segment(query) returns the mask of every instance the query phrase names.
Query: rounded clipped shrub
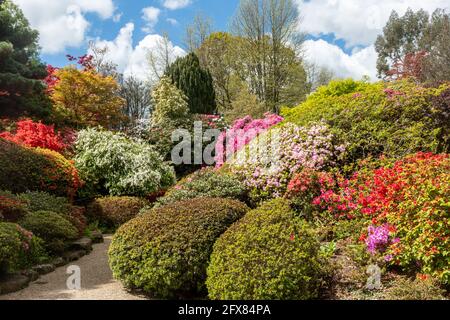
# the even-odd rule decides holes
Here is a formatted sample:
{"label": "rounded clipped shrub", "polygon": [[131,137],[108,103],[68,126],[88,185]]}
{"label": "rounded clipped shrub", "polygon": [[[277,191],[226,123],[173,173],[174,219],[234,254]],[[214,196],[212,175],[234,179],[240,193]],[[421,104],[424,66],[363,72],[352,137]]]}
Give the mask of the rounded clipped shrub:
{"label": "rounded clipped shrub", "polygon": [[20,199],[11,193],[6,191],[0,191],[0,221],[16,222],[27,213],[27,202]]}
{"label": "rounded clipped shrub", "polygon": [[77,172],[72,162],[68,160],[58,153],[47,149],[37,149],[20,146],[14,143],[0,139],[0,178],[0,189],[8,190],[14,193],[21,193],[29,191],[45,191],[55,195],[72,197],[78,188],[80,183]]}
{"label": "rounded clipped shrub", "polygon": [[239,221],[230,227],[215,243],[210,264],[207,271],[208,278],[206,283],[210,299],[229,300],[303,300],[317,298],[321,278],[323,261],[320,255],[320,245],[313,232],[305,221],[295,216],[291,209],[287,200],[277,199],[265,203],[259,208],[249,212]]}
{"label": "rounded clipped shrub", "polygon": [[222,172],[213,168],[206,168],[198,171],[181,180],[178,184],[167,192],[164,197],[158,199],[157,206],[165,205],[179,201],[184,200],[202,197],[225,198],[229,198],[243,201],[245,199],[246,189],[242,182],[233,174],[231,173]]}
{"label": "rounded clipped shrub", "polygon": [[141,215],[119,228],[112,242],[109,252],[110,265],[115,277],[131,288],[139,288],[157,297],[164,298],[183,297],[204,293],[207,267],[214,243],[219,236],[233,223],[244,215],[248,209],[246,205],[236,200],[213,198],[199,198],[179,202],[156,209],[151,210]]}
{"label": "rounded clipped shrub", "polygon": [[86,213],[87,217],[91,220],[100,222],[100,223],[110,227],[117,227],[127,222],[135,217],[142,209],[148,205],[148,202],[144,199],[136,197],[115,197],[111,196],[111,197],[98,198],[88,205]]}
{"label": "rounded clipped shrub", "polygon": [[43,239],[45,243],[45,247],[52,253],[61,253],[66,247],[68,241],[76,239],[78,235],[77,229],[65,218],[60,214],[49,211],[40,211],[36,212],[30,213],[20,220],[19,224],[24,228],[30,231],[37,236]]}
{"label": "rounded clipped shrub", "polygon": [[20,199],[27,203],[27,207],[29,211],[33,212],[40,211],[50,211],[58,213],[65,214],[69,213],[71,205],[66,197],[57,197],[46,192],[34,191],[36,192],[28,192],[18,195],[18,199]]}
{"label": "rounded clipped shrub", "polygon": [[45,256],[45,253],[41,245],[42,241],[30,232],[24,229],[17,224],[11,223],[4,223],[0,222],[0,274],[18,270],[30,266],[35,263]]}

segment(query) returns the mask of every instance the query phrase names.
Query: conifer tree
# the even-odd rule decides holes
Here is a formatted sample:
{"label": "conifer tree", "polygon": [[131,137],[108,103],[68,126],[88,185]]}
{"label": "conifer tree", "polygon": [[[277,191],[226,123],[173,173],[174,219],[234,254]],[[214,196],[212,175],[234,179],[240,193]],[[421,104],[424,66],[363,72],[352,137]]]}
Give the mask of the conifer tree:
{"label": "conifer tree", "polygon": [[188,99],[190,112],[194,114],[212,114],[216,112],[216,103],[212,77],[209,71],[202,68],[200,65],[199,59],[195,53],[190,53],[185,57],[177,59],[166,71],[166,75],[170,77],[173,83],[185,94]]}

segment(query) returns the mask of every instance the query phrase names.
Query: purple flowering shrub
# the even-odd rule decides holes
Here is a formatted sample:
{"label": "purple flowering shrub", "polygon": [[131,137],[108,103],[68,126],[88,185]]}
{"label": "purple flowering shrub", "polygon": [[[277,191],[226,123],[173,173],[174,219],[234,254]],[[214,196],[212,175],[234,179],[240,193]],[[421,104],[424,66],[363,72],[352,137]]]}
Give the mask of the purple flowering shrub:
{"label": "purple flowering shrub", "polygon": [[278,198],[283,196],[292,177],[304,168],[319,170],[323,170],[336,164],[345,151],[345,146],[337,144],[333,135],[325,124],[318,123],[309,127],[300,127],[289,123],[281,127],[274,128],[252,140],[248,146],[237,153],[235,158],[229,162],[231,171],[241,178],[245,185],[250,191],[251,198],[256,202],[272,198]]}
{"label": "purple flowering shrub", "polygon": [[[400,242],[398,238],[393,238],[392,236],[393,228],[386,224],[380,226],[376,226],[372,225],[368,227],[368,234],[365,240],[366,245],[369,252],[374,256],[378,254],[382,254],[386,252],[390,245]],[[384,258],[386,262],[390,262],[394,257],[391,255],[386,255]]]}

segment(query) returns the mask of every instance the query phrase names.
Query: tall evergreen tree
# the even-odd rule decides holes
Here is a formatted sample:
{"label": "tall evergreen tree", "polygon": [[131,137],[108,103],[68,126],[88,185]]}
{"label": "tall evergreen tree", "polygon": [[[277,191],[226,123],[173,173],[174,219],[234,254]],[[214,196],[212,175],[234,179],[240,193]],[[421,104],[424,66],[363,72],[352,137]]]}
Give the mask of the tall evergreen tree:
{"label": "tall evergreen tree", "polygon": [[186,96],[188,98],[190,111],[194,114],[210,114],[215,113],[217,108],[216,106],[215,93],[212,76],[208,70],[203,69],[200,65],[199,59],[195,53],[190,53],[185,57],[177,59],[166,71],[166,75],[170,77],[172,81]]}
{"label": "tall evergreen tree", "polygon": [[45,65],[39,61],[38,32],[32,29],[20,9],[9,0],[0,1],[0,116],[7,116],[11,117],[20,116],[32,116],[45,117],[49,115],[51,107],[50,101],[45,94],[45,86],[41,80],[45,78],[47,74]]}

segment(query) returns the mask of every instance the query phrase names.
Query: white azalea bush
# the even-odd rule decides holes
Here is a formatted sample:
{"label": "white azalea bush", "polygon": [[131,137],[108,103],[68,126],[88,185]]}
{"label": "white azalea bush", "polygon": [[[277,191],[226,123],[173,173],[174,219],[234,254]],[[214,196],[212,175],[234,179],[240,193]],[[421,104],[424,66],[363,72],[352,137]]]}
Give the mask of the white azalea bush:
{"label": "white azalea bush", "polygon": [[86,184],[87,189],[98,192],[108,193],[115,196],[129,195],[138,196],[146,196],[150,194],[169,187],[175,183],[175,174],[173,168],[168,164],[164,162],[162,157],[155,151],[153,147],[140,140],[133,140],[122,134],[90,128],[79,132],[75,147],[76,152],[75,163],[81,177]]}

